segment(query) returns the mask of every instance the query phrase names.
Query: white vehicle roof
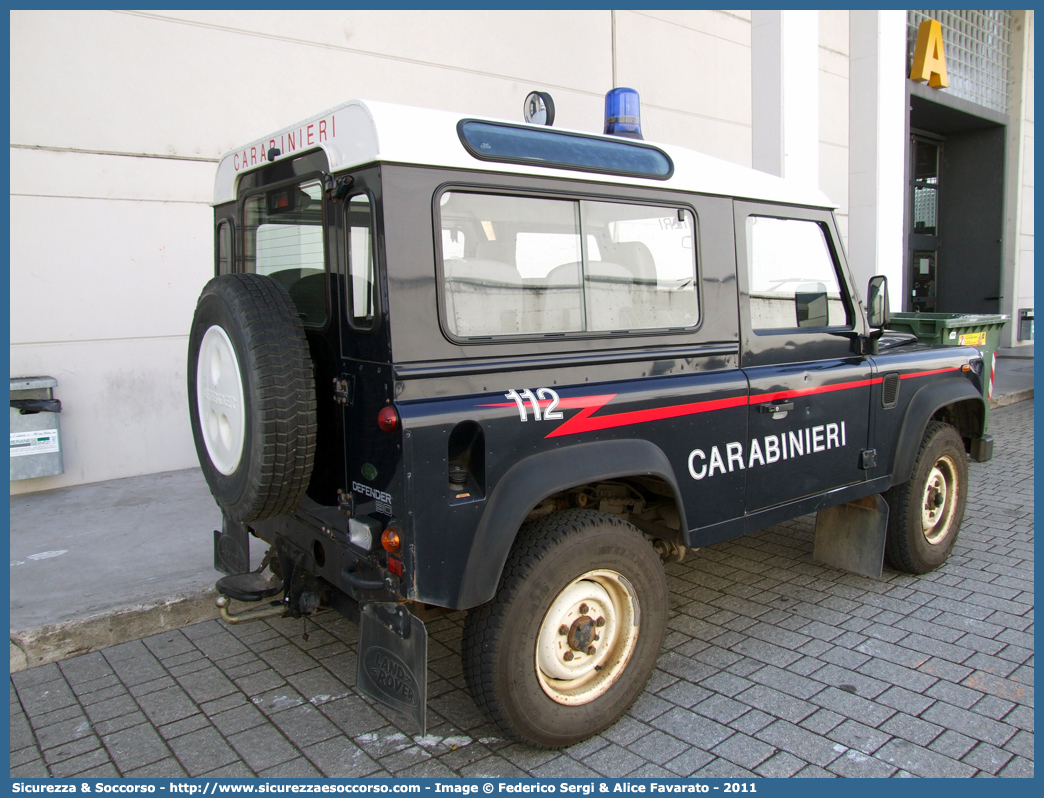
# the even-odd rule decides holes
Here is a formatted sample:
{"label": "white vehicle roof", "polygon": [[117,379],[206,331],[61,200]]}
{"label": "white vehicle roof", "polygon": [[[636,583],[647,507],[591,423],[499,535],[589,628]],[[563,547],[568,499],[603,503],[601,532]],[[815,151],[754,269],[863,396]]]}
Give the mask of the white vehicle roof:
{"label": "white vehicle roof", "polygon": [[[478,119],[464,114],[369,101],[352,100],[226,153],[220,160],[215,181],[214,205],[235,200],[238,177],[266,165],[268,148],[280,149],[280,159],[318,149],[326,152],[331,173],[373,162],[398,163],[583,180],[613,184],[633,185],[817,207],[836,207],[822,191],[675,145],[647,142],[667,153],[674,163],[674,171],[668,180],[480,160],[471,155],[458,137],[457,124],[462,119]],[[517,121],[484,119],[480,120],[517,125]],[[616,142],[629,141],[618,137],[601,136]],[[540,128],[546,130],[565,130],[560,128]],[[585,131],[567,131],[588,135]]]}

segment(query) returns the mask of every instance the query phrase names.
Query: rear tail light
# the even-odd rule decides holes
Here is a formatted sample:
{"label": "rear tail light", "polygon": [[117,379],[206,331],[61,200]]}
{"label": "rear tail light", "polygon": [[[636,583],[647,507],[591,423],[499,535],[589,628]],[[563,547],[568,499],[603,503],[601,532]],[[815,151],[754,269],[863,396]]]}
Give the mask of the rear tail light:
{"label": "rear tail light", "polygon": [[397,576],[401,578],[404,576],[404,566],[402,560],[393,556],[388,556],[388,570]]}
{"label": "rear tail light", "polygon": [[393,407],[389,406],[385,406],[378,414],[378,425],[380,429],[386,433],[391,433],[398,427],[398,417]]}

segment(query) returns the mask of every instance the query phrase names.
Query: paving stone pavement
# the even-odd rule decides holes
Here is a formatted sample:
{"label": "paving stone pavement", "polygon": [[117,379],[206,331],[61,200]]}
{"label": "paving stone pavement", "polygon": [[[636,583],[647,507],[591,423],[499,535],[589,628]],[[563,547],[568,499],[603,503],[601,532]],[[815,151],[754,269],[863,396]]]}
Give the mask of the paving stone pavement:
{"label": "paving stone pavement", "polygon": [[510,742],[482,718],[465,690],[459,657],[463,612],[430,622],[429,733],[413,736],[395,715],[361,698],[354,687],[356,628],[331,612],[306,623],[281,619],[230,628],[215,620],[15,674],[11,678],[11,775],[20,777],[349,776],[524,776],[741,777],[838,776],[1033,776],[1033,404],[1026,401],[994,412],[995,460],[970,466],[971,489],[962,533],[946,566],[923,577],[886,572],[882,582],[848,574],[812,562],[813,516],[700,550],[667,569],[672,592],[669,631],[655,672],[645,692],[623,719],[598,737],[562,752],[537,751]]}

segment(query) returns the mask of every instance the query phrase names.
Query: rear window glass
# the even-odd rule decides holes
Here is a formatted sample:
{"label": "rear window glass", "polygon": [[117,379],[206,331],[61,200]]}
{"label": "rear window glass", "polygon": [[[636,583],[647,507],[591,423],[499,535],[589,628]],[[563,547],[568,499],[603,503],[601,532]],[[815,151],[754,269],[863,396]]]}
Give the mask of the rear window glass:
{"label": "rear window glass", "polygon": [[677,207],[471,193],[450,191],[440,197],[443,281],[448,332],[459,338],[483,338],[516,335],[556,335],[591,332],[621,332],[694,327],[700,319],[696,281],[695,220],[690,210]]}
{"label": "rear window glass", "polygon": [[526,163],[542,166],[638,176],[656,179],[668,179],[673,171],[673,164],[665,152],[648,145],[603,139],[530,127],[520,127],[473,121],[462,121],[458,127],[459,134],[466,148],[478,159]]}
{"label": "rear window glass", "polygon": [[299,185],[279,188],[248,198],[244,204],[244,262],[246,271],[271,277],[286,288],[295,304],[299,316],[306,325],[322,326],[327,320],[327,311],[322,191],[318,181]]}

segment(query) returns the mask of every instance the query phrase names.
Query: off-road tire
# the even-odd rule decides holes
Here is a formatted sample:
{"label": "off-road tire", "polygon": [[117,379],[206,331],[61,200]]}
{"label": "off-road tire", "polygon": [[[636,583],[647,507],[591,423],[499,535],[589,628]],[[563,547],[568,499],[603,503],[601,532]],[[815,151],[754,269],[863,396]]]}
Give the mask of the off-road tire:
{"label": "off-road tire", "polygon": [[[665,574],[656,550],[636,527],[616,517],[591,510],[574,509],[555,513],[522,529],[508,558],[494,600],[469,611],[464,627],[462,652],[465,680],[478,707],[510,738],[538,748],[553,749],[572,745],[596,734],[615,723],[640,696],[652,672],[663,641],[669,606],[669,593]],[[577,578],[600,568],[623,576],[639,602],[640,619],[632,653],[604,694],[575,707],[557,703],[546,693],[537,674],[537,640],[542,623],[559,594]]]}
{"label": "off-road tire", "polygon": [[[187,375],[189,407],[195,445],[204,476],[219,506],[230,519],[242,523],[268,519],[291,511],[303,497],[311,477],[315,453],[317,424],[314,373],[302,323],[286,289],[270,278],[253,274],[226,274],[208,281],[199,298],[190,331]],[[197,397],[197,369],[203,337],[215,326],[226,334],[238,361],[244,416],[242,452],[234,471],[226,475],[216,467],[204,439]]]}
{"label": "off-road tire", "polygon": [[[911,574],[922,574],[938,568],[945,562],[957,538],[966,506],[968,483],[968,464],[963,442],[959,432],[951,425],[939,422],[930,422],[925,432],[913,468],[910,480],[894,487],[884,494],[889,506],[889,518],[886,542],[886,559],[894,569]],[[954,507],[944,527],[932,532],[936,542],[929,542],[922,520],[922,510],[930,476],[939,462],[954,475]]]}

